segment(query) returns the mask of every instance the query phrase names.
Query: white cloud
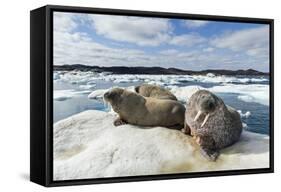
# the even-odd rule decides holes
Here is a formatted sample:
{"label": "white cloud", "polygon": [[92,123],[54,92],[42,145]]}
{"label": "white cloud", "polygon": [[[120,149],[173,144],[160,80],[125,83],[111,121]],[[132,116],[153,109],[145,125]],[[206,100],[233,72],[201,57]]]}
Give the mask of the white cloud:
{"label": "white cloud", "polygon": [[195,20],[187,20],[183,22],[184,26],[188,27],[189,28],[195,28],[202,27],[208,24],[209,22],[210,21]]}
{"label": "white cloud", "polygon": [[183,34],[185,35],[180,35],[172,37],[170,41],[169,40],[169,44],[181,46],[187,46],[189,47],[197,45],[206,41],[206,38],[203,37],[197,34]]}
{"label": "white cloud", "polygon": [[218,37],[211,41],[211,44],[219,48],[227,48],[232,50],[235,51],[243,52],[251,56],[268,55],[269,47],[269,27],[267,26],[262,26],[264,27],[259,27],[250,29],[246,29],[237,31]]}
{"label": "white cloud", "polygon": [[212,47],[206,47],[208,48],[204,48],[203,51],[204,52],[213,52],[215,49]]}
{"label": "white cloud", "polygon": [[[150,27],[145,27],[144,23],[148,23],[148,21],[143,21],[137,20],[137,25],[143,26],[143,32],[141,27],[137,26],[133,27],[135,22],[131,20],[131,26],[125,29],[121,28],[117,34],[109,34],[110,25],[104,32],[110,39],[115,38],[118,40],[111,42],[123,45],[127,45],[121,42],[131,42],[139,45],[142,40],[146,46],[153,46],[165,44],[165,46],[161,47],[161,51],[147,52],[142,46],[138,49],[126,48],[128,46],[122,46],[114,45],[115,49],[107,44],[98,43],[89,33],[77,32],[81,23],[89,25],[90,21],[81,22],[81,14],[65,14],[56,16],[55,14],[54,23],[54,65],[71,64],[78,64],[105,66],[154,66],[183,68],[195,70],[210,69],[241,69],[254,68],[258,70],[268,70],[263,67],[268,65],[268,55],[263,52],[265,41],[260,39],[265,37],[260,34],[253,35],[256,39],[250,41],[253,43],[244,43],[250,38],[247,32],[243,31],[242,35],[245,36],[242,40],[237,37],[238,31],[233,33],[215,38],[211,41],[197,34],[189,34],[173,36],[171,28],[171,24],[160,24],[156,22],[161,30],[153,29],[159,34],[165,36],[165,38],[161,38],[148,29]],[[220,48],[232,50],[231,51],[220,53]],[[122,37],[122,41],[117,39],[118,36]],[[258,33],[254,29],[251,33]],[[117,25],[113,28],[118,29]],[[218,48],[218,51],[212,51]],[[125,40],[127,36],[129,40]],[[262,41],[258,43],[255,41]],[[248,53],[243,55],[244,52]],[[258,58],[256,55],[259,53]],[[234,42],[239,44],[238,46]]]}
{"label": "white cloud", "polygon": [[168,19],[161,19],[134,17],[119,16],[97,15],[89,15],[93,22],[93,26],[97,33],[97,34],[102,35],[107,38],[117,41],[127,42],[136,44],[142,46],[157,46],[166,42],[170,38],[170,34],[172,30],[171,26]]}
{"label": "white cloud", "polygon": [[98,34],[110,39],[121,42],[125,42],[132,43],[136,44],[140,46],[158,46],[162,44],[168,44],[184,46],[191,46],[196,45],[205,41],[206,39],[197,34],[186,34],[177,36],[172,34],[173,28],[171,24],[168,19],[132,17],[120,16],[94,15],[89,16],[92,20],[92,24],[97,33]]}
{"label": "white cloud", "polygon": [[54,30],[57,31],[63,31],[61,32],[71,31],[77,27],[77,25],[75,21],[73,19],[73,15],[74,14],[70,13],[54,12]]}

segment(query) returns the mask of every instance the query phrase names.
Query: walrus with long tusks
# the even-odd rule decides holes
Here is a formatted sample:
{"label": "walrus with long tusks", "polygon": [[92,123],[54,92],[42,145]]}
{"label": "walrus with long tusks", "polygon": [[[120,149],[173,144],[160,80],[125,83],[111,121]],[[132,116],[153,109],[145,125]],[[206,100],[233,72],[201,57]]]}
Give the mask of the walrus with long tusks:
{"label": "walrus with long tusks", "polygon": [[133,125],[150,126],[161,126],[171,128],[179,129],[183,128],[184,122],[185,107],[180,103],[176,101],[172,100],[164,100],[146,97],[144,97],[134,92],[119,88],[114,88],[104,94],[104,100],[110,103],[113,109],[120,117],[114,121],[114,125],[116,126],[128,123]]}
{"label": "walrus with long tusks", "polygon": [[135,91],[141,95],[145,97],[151,97],[159,99],[164,99],[177,100],[176,96],[173,94],[168,90],[159,86],[155,85],[145,84],[141,84],[143,85],[137,86],[135,87]]}
{"label": "walrus with long tusks", "polygon": [[219,154],[219,150],[231,145],[238,141],[240,137],[242,130],[242,122],[239,114],[236,110],[231,107],[224,104],[223,100],[214,94],[206,90],[199,90],[193,94],[187,103],[186,107],[185,120],[185,127],[182,131],[193,136],[198,144],[201,148],[202,154],[210,160],[215,161]]}

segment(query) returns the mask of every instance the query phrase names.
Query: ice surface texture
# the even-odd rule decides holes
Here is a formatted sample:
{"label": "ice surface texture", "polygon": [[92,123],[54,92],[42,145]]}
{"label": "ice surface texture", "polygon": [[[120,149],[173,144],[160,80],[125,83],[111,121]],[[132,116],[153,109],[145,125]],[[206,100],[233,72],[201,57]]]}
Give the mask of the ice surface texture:
{"label": "ice surface texture", "polygon": [[82,179],[91,178],[144,175],[191,172],[219,170],[248,169],[257,168],[265,168],[269,167],[269,136],[243,131],[240,141],[232,146],[221,151],[221,154],[216,162],[210,162],[202,157],[197,146],[194,142],[192,138],[178,131],[160,127],[142,127],[130,125],[125,125],[117,127],[113,126],[113,121],[116,117],[114,114],[100,111],[90,110],[75,115],[55,123],[54,128],[54,180]]}

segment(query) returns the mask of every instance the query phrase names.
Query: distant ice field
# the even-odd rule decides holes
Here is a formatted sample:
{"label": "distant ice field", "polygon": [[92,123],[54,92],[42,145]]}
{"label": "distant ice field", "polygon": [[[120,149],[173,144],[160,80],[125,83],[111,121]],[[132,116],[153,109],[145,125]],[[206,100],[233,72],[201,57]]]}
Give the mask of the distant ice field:
{"label": "distant ice field", "polygon": [[159,85],[168,89],[184,104],[195,91],[199,89],[207,89],[213,92],[222,98],[226,104],[231,106],[238,110],[241,116],[245,129],[257,133],[269,134],[269,81],[268,77],[260,76],[249,77],[243,76],[236,77],[224,76],[216,76],[212,74],[194,76],[188,75],[116,75],[103,73],[83,72],[76,71],[68,72],[59,72],[55,71],[53,74],[54,89],[53,96],[54,113],[53,114],[54,123],[60,120],[80,112],[91,109],[105,111],[110,111],[110,107],[104,104],[102,99],[103,93],[113,87],[122,87],[131,90],[136,86],[145,83],[154,84]]}

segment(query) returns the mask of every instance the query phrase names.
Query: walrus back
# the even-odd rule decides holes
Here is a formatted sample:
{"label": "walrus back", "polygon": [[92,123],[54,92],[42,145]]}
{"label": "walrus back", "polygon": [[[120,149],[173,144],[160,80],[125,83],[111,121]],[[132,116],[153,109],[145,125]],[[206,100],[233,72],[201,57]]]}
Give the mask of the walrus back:
{"label": "walrus back", "polygon": [[168,90],[159,86],[146,84],[142,84],[144,85],[137,86],[135,87],[135,91],[139,94],[145,97],[150,97],[160,99],[168,99],[177,101],[177,99],[175,95],[173,94]]}
{"label": "walrus back", "polygon": [[145,119],[152,123],[150,126],[155,126],[172,127],[177,126],[179,125],[178,129],[182,128],[184,124],[184,120],[185,108],[182,104],[176,101],[172,100],[164,100],[153,98],[146,98],[146,102],[145,107],[146,108],[148,113],[145,115]]}

